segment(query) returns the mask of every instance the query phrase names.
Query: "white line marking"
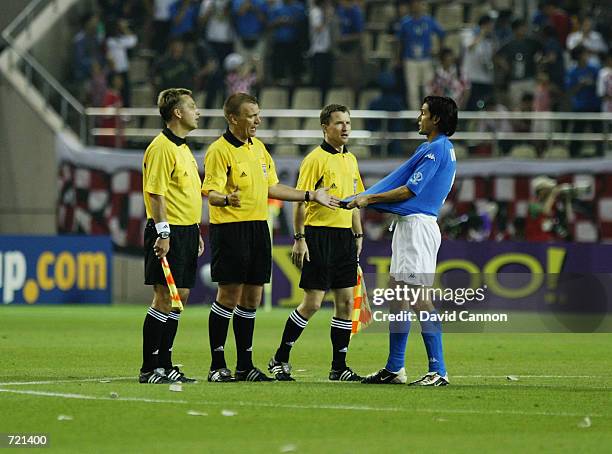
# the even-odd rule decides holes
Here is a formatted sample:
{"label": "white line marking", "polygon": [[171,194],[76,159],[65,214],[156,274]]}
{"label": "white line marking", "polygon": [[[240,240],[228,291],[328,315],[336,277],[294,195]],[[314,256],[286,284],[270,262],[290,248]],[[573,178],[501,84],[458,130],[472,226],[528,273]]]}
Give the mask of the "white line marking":
{"label": "white line marking", "polygon": [[137,380],[137,377],[133,376],[128,377],[106,377],[79,379],[70,379],[48,380],[38,381],[16,382],[10,382],[0,383],[0,386],[17,385],[28,385],[51,384],[69,383],[88,382],[101,382],[105,380],[115,381],[124,380]]}
{"label": "white line marking", "polygon": [[[584,417],[585,413],[551,412],[533,412],[513,410],[496,410],[482,411],[470,409],[435,409],[413,408],[383,407],[338,405],[315,405],[293,404],[275,404],[271,403],[238,401],[234,402],[196,401],[187,401],[183,400],[118,397],[117,398],[67,393],[59,393],[40,391],[22,390],[0,389],[0,392],[27,395],[73,399],[111,401],[125,401],[153,403],[184,404],[210,406],[239,406],[244,407],[248,406],[277,408],[296,409],[335,410],[360,411],[395,412],[412,412],[432,414],[456,414],[499,415],[535,416],[558,417]],[[605,417],[600,414],[589,414],[590,417]]]}
{"label": "white line marking", "polygon": [[[509,375],[513,375],[519,378],[586,378],[593,379],[606,378],[610,378],[607,376],[581,375],[529,375],[511,374],[507,374]],[[506,379],[507,375],[449,375],[453,378],[502,378]]]}
{"label": "white line marking", "polygon": [[125,401],[131,401],[153,403],[170,403],[177,404],[175,403],[186,404],[190,402],[181,400],[151,399],[147,398],[114,397],[95,396],[69,393],[59,393],[42,391],[20,390],[0,389],[0,392],[48,397],[59,397],[69,399],[92,400],[103,400],[101,401],[109,400],[116,401],[120,400]]}

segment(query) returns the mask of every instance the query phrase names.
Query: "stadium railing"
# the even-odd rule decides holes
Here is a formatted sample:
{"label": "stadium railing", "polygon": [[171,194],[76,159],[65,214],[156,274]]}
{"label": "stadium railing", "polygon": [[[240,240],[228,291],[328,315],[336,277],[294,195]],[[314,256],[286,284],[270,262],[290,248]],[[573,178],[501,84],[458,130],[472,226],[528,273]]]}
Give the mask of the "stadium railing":
{"label": "stadium railing", "polygon": [[[32,0],[2,32],[2,37],[7,45],[0,56],[0,67],[6,71],[16,73],[25,79],[25,83],[31,88],[36,90],[41,97],[46,107],[50,107],[60,118],[64,125],[69,126],[79,137],[84,143],[87,139],[87,134],[85,110],[84,106],[61,85],[28,51],[30,36],[37,27],[35,22],[45,8],[59,8],[58,0]],[[27,97],[29,93],[25,90],[21,93]]]}
{"label": "stadium railing", "polygon": [[[502,132],[494,128],[487,132],[470,131],[470,127],[458,131],[452,138],[457,141],[490,142],[496,155],[499,141],[522,143],[529,142],[544,142],[549,146],[555,143],[574,141],[589,143],[603,142],[605,149],[612,150],[612,113],[533,112],[487,112],[461,111],[459,120],[474,124],[484,121],[489,123],[500,121],[536,121],[544,124],[543,132]],[[142,128],[134,125],[138,124],[140,119],[159,118],[159,111],[155,108],[86,108],[85,112],[88,135],[88,143],[93,144],[97,137],[122,136],[128,139],[150,139],[159,133],[159,128]],[[410,122],[418,116],[416,111],[391,112],[366,110],[351,110],[351,117],[365,120],[372,119],[381,121],[381,128],[377,131],[362,129],[352,130],[351,141],[363,145],[385,145],[391,141],[423,140],[421,136],[416,132],[392,132],[388,130],[390,121],[399,119],[406,122],[406,129],[410,129]],[[258,137],[271,144],[292,143],[299,145],[309,145],[321,142],[321,129],[281,129],[263,127],[258,130]],[[281,118],[296,118],[304,120],[319,117],[320,111],[313,109],[267,109],[261,111],[266,121]],[[602,122],[601,133],[575,133],[559,131],[562,123],[576,121]],[[204,143],[209,143],[216,139],[223,130],[219,128],[196,129],[189,135],[193,139],[198,139]],[[120,129],[95,127],[100,118],[120,117],[125,121],[126,127]],[[201,119],[223,118],[223,111],[219,109],[200,109]]]}

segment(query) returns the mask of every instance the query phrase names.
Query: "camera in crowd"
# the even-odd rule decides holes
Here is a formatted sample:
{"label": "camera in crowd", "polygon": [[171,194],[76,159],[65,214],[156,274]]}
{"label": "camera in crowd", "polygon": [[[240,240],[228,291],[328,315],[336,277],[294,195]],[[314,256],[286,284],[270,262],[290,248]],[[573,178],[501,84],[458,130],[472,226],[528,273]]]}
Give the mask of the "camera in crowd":
{"label": "camera in crowd", "polygon": [[592,185],[589,183],[579,183],[573,184],[565,183],[560,185],[559,186],[559,194],[572,198],[578,198],[590,194],[592,191]]}

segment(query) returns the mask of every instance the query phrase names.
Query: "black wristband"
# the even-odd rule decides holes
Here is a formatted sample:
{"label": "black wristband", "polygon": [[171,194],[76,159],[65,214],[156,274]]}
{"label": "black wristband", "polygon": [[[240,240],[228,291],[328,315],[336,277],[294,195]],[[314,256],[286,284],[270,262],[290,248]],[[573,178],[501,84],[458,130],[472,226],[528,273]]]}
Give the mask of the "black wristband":
{"label": "black wristband", "polygon": [[305,202],[309,202],[310,200],[310,193],[307,189],[305,192],[304,200]]}
{"label": "black wristband", "polygon": [[225,197],[225,206],[228,206],[229,204],[229,197],[227,194]]}
{"label": "black wristband", "polygon": [[364,234],[362,233],[354,233],[353,235],[355,239],[363,238],[364,236]]}

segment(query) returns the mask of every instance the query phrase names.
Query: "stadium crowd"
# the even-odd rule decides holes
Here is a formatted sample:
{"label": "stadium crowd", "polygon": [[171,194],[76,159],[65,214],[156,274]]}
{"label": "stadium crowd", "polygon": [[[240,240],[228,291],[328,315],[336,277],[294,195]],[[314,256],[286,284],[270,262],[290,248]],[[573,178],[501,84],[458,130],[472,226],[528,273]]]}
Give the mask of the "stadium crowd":
{"label": "stadium crowd", "polygon": [[[81,28],[74,37],[74,63],[71,76],[82,100],[88,105],[105,106],[110,100],[132,106],[130,64],[133,59],[144,57],[148,63],[147,79],[136,82],[151,84],[154,93],[172,86],[183,86],[207,94],[205,107],[217,107],[223,95],[245,90],[256,94],[264,86],[287,87],[290,93],[300,86],[308,85],[320,88],[323,103],[329,88],[340,85],[351,88],[358,99],[361,88],[373,87],[384,89],[386,101],[372,100],[376,108],[396,109],[398,103],[409,109],[416,109],[425,93],[450,96],[458,102],[460,108],[470,110],[485,109],[490,105],[511,110],[595,112],[612,110],[612,63],[608,43],[612,37],[604,2],[541,1],[532,17],[516,17],[511,9],[503,9],[495,5],[511,6],[512,2],[493,1],[483,6],[467,2],[432,2],[400,0],[394,3],[352,0],[126,0],[97,0],[97,8],[82,17]],[[121,74],[121,86],[111,83],[113,73]],[[120,92],[121,99],[107,95],[109,91]]]}

